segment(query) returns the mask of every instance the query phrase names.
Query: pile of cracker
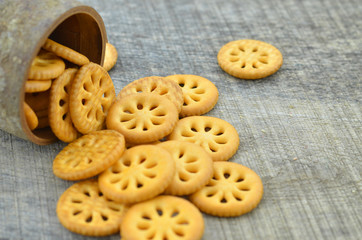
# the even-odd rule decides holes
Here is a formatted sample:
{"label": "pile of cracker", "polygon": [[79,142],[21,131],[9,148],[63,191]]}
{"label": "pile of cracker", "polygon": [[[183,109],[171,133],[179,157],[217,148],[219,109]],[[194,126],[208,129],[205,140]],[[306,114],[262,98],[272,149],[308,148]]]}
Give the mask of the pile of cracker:
{"label": "pile of cracker", "polygon": [[[239,144],[239,137],[235,128],[223,119],[204,115],[214,107],[219,97],[218,89],[211,81],[200,76],[192,75],[150,76],[133,81],[123,88],[116,96],[113,83],[107,71],[114,66],[117,56],[115,48],[111,45],[114,54],[106,53],[106,62],[113,62],[106,68],[91,62],[76,62],[67,54],[60,55],[55,49],[47,46],[48,42],[62,49],[67,48],[48,39],[44,47],[52,57],[51,64],[57,63],[59,57],[78,65],[80,68],[67,68],[51,82],[48,112],[49,123],[52,130],[59,139],[69,143],[56,157],[53,162],[53,171],[56,176],[64,180],[77,181],[62,194],[57,205],[57,216],[64,227],[75,233],[91,236],[104,236],[120,232],[122,239],[201,239],[204,231],[204,222],[201,212],[220,217],[234,217],[250,212],[259,204],[263,194],[263,186],[260,177],[252,170],[240,164],[228,161],[237,151]],[[248,65],[254,73],[268,66],[272,61],[268,59],[269,50],[258,42],[247,43],[240,42],[231,44],[229,49],[222,48],[218,57],[219,63],[225,71],[236,66],[234,62],[243,61],[240,67],[244,73]],[[232,62],[226,67],[220,62],[223,58],[222,53]],[[269,70],[268,74],[254,74],[254,79],[276,72]],[[244,61],[256,58],[259,65]],[[255,57],[242,56],[246,53]]]}

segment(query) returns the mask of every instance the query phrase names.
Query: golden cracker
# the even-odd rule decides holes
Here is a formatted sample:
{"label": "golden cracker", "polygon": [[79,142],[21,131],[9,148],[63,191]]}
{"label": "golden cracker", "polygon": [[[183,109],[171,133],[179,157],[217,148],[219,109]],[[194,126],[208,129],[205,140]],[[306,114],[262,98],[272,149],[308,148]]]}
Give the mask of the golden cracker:
{"label": "golden cracker", "polygon": [[263,193],[263,186],[260,177],[252,170],[240,164],[232,162],[214,162],[214,176],[206,186],[190,196],[190,200],[202,211],[211,215],[222,217],[232,217],[241,215],[249,212],[255,208],[259,203],[261,201]]}
{"label": "golden cracker", "polygon": [[70,142],[76,139],[79,135],[78,130],[74,127],[69,111],[69,94],[71,85],[74,78],[78,70],[76,69],[70,68],[65,70],[63,74],[56,79],[54,81],[51,87],[49,105],[49,123],[51,128],[53,132],[57,137],[59,139],[65,142]]}
{"label": "golden cracker", "polygon": [[107,71],[99,65],[94,63],[90,63],[82,66],[78,71],[73,81],[69,94],[69,107],[71,118],[76,129],[83,134],[86,134],[90,132],[103,129],[105,126],[105,119],[109,109],[111,106],[115,98],[115,91],[113,83]]}
{"label": "golden cracker", "polygon": [[119,160],[101,174],[98,179],[100,188],[105,195],[106,196],[115,201],[123,203],[134,203],[150,199],[162,193],[170,183],[174,175],[175,169],[175,163],[172,159],[170,154],[164,149],[155,145],[139,145],[126,150]]}
{"label": "golden cracker", "polygon": [[25,92],[27,93],[42,92],[47,90],[51,87],[52,81],[53,80],[27,80],[25,83]]}
{"label": "golden cracker", "polygon": [[49,81],[47,80],[52,79],[58,77],[63,72],[65,68],[65,64],[63,60],[58,57],[54,54],[50,52],[43,50],[41,50],[36,57],[32,61],[28,75],[28,79],[37,80],[44,80]]}
{"label": "golden cracker", "polygon": [[214,107],[217,102],[219,94],[217,89],[215,85],[209,80],[205,78],[199,76],[193,75],[170,75],[165,78],[176,82],[181,88],[183,93],[183,105],[181,109],[180,116],[183,117],[196,115],[200,115],[204,114],[208,112]]}
{"label": "golden cracker", "polygon": [[35,113],[31,107],[25,102],[24,101],[23,105],[25,117],[27,124],[30,129],[30,130],[34,130],[38,125],[38,119]]}
{"label": "golden cracker", "polygon": [[244,39],[240,40],[232,41],[223,46],[220,50],[217,56],[218,63],[223,70],[234,77],[245,79],[258,79],[266,77],[276,72],[281,66],[283,62],[283,58],[281,52],[276,48],[270,44],[261,41],[248,39]]}
{"label": "golden cracker", "polygon": [[117,96],[117,99],[119,99],[130,94],[139,93],[154,93],[163,96],[167,97],[170,101],[174,103],[179,113],[183,103],[183,95],[182,90],[177,83],[162,77],[156,76],[150,76],[152,77],[147,77],[136,80],[132,82],[123,88]]}
{"label": "golden cracker", "polygon": [[50,51],[48,52],[52,52],[58,56],[68,61],[78,65],[81,66],[89,63],[90,62],[88,58],[82,54],[70,48],[56,42],[50,39],[47,39],[43,46],[44,49]]}
{"label": "golden cracker", "polygon": [[113,68],[117,61],[118,53],[116,49],[113,44],[107,43],[106,44],[106,48],[104,62],[103,66],[107,72]]}
{"label": "golden cracker", "polygon": [[232,157],[238,149],[239,143],[239,138],[238,134],[236,130],[231,124],[226,121],[219,118],[207,116],[190,116],[182,119],[178,121],[172,133],[168,137],[169,140],[176,140],[192,142],[197,144],[204,148],[208,154],[212,157],[213,161],[225,161]]}
{"label": "golden cracker", "polygon": [[172,181],[165,191],[165,194],[177,195],[181,196],[184,195],[188,195],[193,193],[200,189],[207,184],[212,176],[213,172],[213,162],[209,154],[200,146],[193,143],[182,141],[166,141],[157,145],[167,150],[171,155],[176,164],[176,172],[174,176]]}
{"label": "golden cracker", "polygon": [[76,183],[69,187],[61,196],[58,201],[56,211],[60,223],[66,228],[71,231],[82,235],[91,236],[105,236],[114,234],[120,231],[120,223],[128,207],[128,206],[115,202],[105,197],[99,188],[97,180],[93,179]]}
{"label": "golden cracker", "polygon": [[121,233],[122,239],[176,239],[199,240],[202,238],[204,231],[204,221],[201,213],[195,206],[188,201],[179,197],[167,196],[159,196],[159,197],[140,203],[133,205],[126,213],[121,224]]}
{"label": "golden cracker", "polygon": [[170,133],[178,120],[178,113],[174,104],[166,98],[157,94],[149,93],[137,93],[133,94],[127,95],[114,103],[110,109],[106,119],[107,128],[116,130],[124,135],[127,142],[136,143],[148,143],[161,139]]}
{"label": "golden cracker", "polygon": [[125,141],[123,135],[113,130],[103,130],[90,133],[79,138],[67,145],[55,158],[53,162],[53,173],[58,177],[67,180],[83,180],[97,175],[115,163],[123,153],[125,146]]}

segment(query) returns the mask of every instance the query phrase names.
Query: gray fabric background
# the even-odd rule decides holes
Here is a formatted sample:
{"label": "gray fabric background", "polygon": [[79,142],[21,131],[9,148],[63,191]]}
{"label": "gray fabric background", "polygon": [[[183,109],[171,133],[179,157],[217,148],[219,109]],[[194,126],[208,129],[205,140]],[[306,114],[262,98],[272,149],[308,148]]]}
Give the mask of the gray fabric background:
{"label": "gray fabric background", "polygon": [[[172,1],[162,0],[108,1],[82,0],[85,4],[95,7],[104,20],[110,42],[116,46],[119,52],[118,62],[110,74],[114,82],[117,92],[130,81],[150,75],[191,74],[203,76],[215,83],[220,93],[219,101],[214,109],[206,115],[222,118],[235,126],[240,136],[240,146],[232,161],[248,166],[261,176],[265,190],[262,202],[253,212],[236,218],[221,218],[204,215],[206,228],[203,239],[362,239],[361,154],[362,117],[361,113],[362,37],[362,5],[360,1],[316,0],[239,1],[235,0],[188,0]],[[57,143],[47,146],[37,146],[0,130],[0,239],[88,239],[65,230],[58,221],[55,212],[57,199],[71,183],[57,178],[52,173],[52,160],[65,144]],[[265,79],[253,81],[240,80],[226,74],[218,67],[216,56],[221,46],[230,41],[244,38],[257,39],[273,44],[282,52],[284,59],[283,67],[275,74]],[[119,235],[115,235],[104,239],[119,239]]]}

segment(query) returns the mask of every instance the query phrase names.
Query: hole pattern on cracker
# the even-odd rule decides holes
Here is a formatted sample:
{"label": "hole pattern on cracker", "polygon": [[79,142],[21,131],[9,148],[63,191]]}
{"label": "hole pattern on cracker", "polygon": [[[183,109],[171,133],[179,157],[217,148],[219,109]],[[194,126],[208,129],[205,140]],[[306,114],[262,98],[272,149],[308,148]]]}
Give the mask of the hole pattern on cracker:
{"label": "hole pattern on cracker", "polygon": [[[210,214],[220,216],[236,216],[247,212],[254,208],[260,201],[262,194],[262,184],[260,178],[251,170],[239,164],[228,162],[214,162],[214,175],[208,184],[201,190],[190,196],[191,201],[203,210]],[[209,209],[205,206],[220,206],[216,209]],[[239,210],[234,212],[232,211],[238,206]],[[203,206],[199,205],[203,203]]]}

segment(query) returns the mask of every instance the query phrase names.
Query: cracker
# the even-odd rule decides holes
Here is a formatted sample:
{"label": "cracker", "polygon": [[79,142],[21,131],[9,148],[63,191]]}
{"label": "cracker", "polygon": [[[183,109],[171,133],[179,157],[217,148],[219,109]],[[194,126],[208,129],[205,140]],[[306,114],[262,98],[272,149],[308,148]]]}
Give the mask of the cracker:
{"label": "cracker", "polygon": [[181,88],[183,93],[183,105],[181,109],[180,116],[183,117],[196,115],[200,115],[204,114],[208,112],[214,107],[217,102],[219,94],[217,88],[212,82],[205,78],[199,76],[193,75],[172,75],[165,78],[176,82]]}
{"label": "cracker", "polygon": [[69,94],[71,85],[74,78],[78,70],[70,68],[63,71],[65,72],[54,81],[51,88],[49,104],[49,123],[51,128],[53,132],[57,137],[59,139],[65,142],[70,142],[74,140],[78,137],[79,133],[74,126],[69,112]]}
{"label": "cracker", "polygon": [[161,139],[170,133],[178,120],[178,113],[174,104],[166,98],[157,94],[151,93],[138,93],[127,95],[114,103],[109,111],[106,121],[107,128],[117,130],[125,136],[127,142],[136,143],[146,143],[155,141]]}
{"label": "cracker", "polygon": [[158,197],[132,206],[126,213],[121,224],[121,233],[122,239],[158,239],[162,240],[167,239],[178,239],[197,240],[201,239],[204,232],[204,221],[202,215],[196,207],[188,201],[178,197],[168,196],[160,196]]}
{"label": "cracker", "polygon": [[41,50],[37,56],[32,61],[28,75],[28,79],[37,80],[44,80],[49,81],[47,80],[52,79],[58,77],[63,72],[65,68],[65,64],[64,61],[52,53],[47,51]]}
{"label": "cracker", "polygon": [[114,164],[100,175],[98,179],[100,188],[106,196],[115,201],[123,203],[134,203],[150,199],[158,195],[164,191],[171,181],[175,172],[175,163],[172,159],[171,155],[163,148],[153,145],[139,145],[126,150],[120,159]]}
{"label": "cracker", "polygon": [[115,91],[113,83],[107,71],[99,65],[94,63],[90,63],[81,67],[73,80],[69,94],[69,108],[72,120],[74,125],[78,131],[84,134],[94,131],[103,129],[105,126],[105,119],[109,109],[111,106],[115,98]]}
{"label": "cracker", "polygon": [[68,61],[81,66],[89,63],[90,62],[88,58],[82,54],[70,48],[56,42],[50,39],[47,39],[43,46],[44,49],[47,50]]}
{"label": "cracker", "polygon": [[118,54],[117,49],[114,47],[115,46],[109,43],[106,43],[106,48],[104,62],[103,66],[107,72],[113,68],[117,61]]}
{"label": "cracker", "polygon": [[48,90],[51,86],[52,82],[52,80],[27,80],[25,83],[25,91],[26,93],[41,92]]}
{"label": "cracker", "polygon": [[99,188],[97,180],[93,179],[76,183],[69,187],[61,196],[58,201],[56,211],[59,220],[62,225],[69,230],[76,233],[89,236],[105,236],[114,234],[120,231],[120,223],[124,215],[128,208],[128,206],[115,202],[105,197]]}
{"label": "cracker", "polygon": [[25,117],[27,124],[30,129],[30,130],[34,130],[38,125],[38,119],[35,113],[31,107],[25,102],[24,101],[23,105]]}
{"label": "cracker", "polygon": [[58,177],[67,180],[83,180],[94,176],[102,172],[116,162],[123,153],[125,148],[125,141],[123,135],[113,130],[103,130],[90,133],[79,138],[67,145],[55,158],[53,162],[53,173]]}
{"label": "cracker", "polygon": [[167,97],[170,101],[174,103],[179,113],[183,103],[183,96],[182,89],[178,85],[178,84],[173,81],[171,81],[162,77],[154,76],[150,76],[152,77],[147,77],[136,80],[132,82],[123,88],[117,96],[117,99],[119,99],[130,94],[137,93],[143,93],[141,92],[150,93],[154,93],[163,96]]}
{"label": "cracker", "polygon": [[200,189],[207,184],[212,176],[213,172],[213,162],[209,154],[201,147],[193,143],[181,141],[166,141],[157,145],[167,150],[171,155],[176,164],[176,172],[174,176],[172,181],[165,191],[165,194],[178,195],[188,195],[195,192]]}
{"label": "cracker", "polygon": [[239,143],[239,138],[238,134],[236,130],[231,124],[226,121],[219,118],[207,116],[191,116],[179,120],[175,127],[173,131],[167,139],[174,140],[178,140],[192,142],[197,144],[203,147],[206,152],[212,157],[213,161],[225,161],[232,157],[238,149]]}
{"label": "cracker", "polygon": [[262,198],[263,192],[263,186],[260,177],[252,170],[240,164],[232,162],[214,162],[214,176],[206,186],[190,196],[190,200],[202,211],[211,215],[223,217],[232,217],[241,215],[249,212],[255,208],[258,205]]}
{"label": "cracker", "polygon": [[241,40],[231,41],[221,48],[217,56],[218,63],[223,70],[234,77],[245,79],[258,79],[266,77],[276,72],[281,66],[283,62],[283,58],[281,52],[276,48],[270,44],[261,41],[248,39],[243,39]]}
{"label": "cracker", "polygon": [[46,109],[48,109],[49,101],[50,90],[48,90],[43,92],[25,93],[25,101],[34,111],[38,111]]}

